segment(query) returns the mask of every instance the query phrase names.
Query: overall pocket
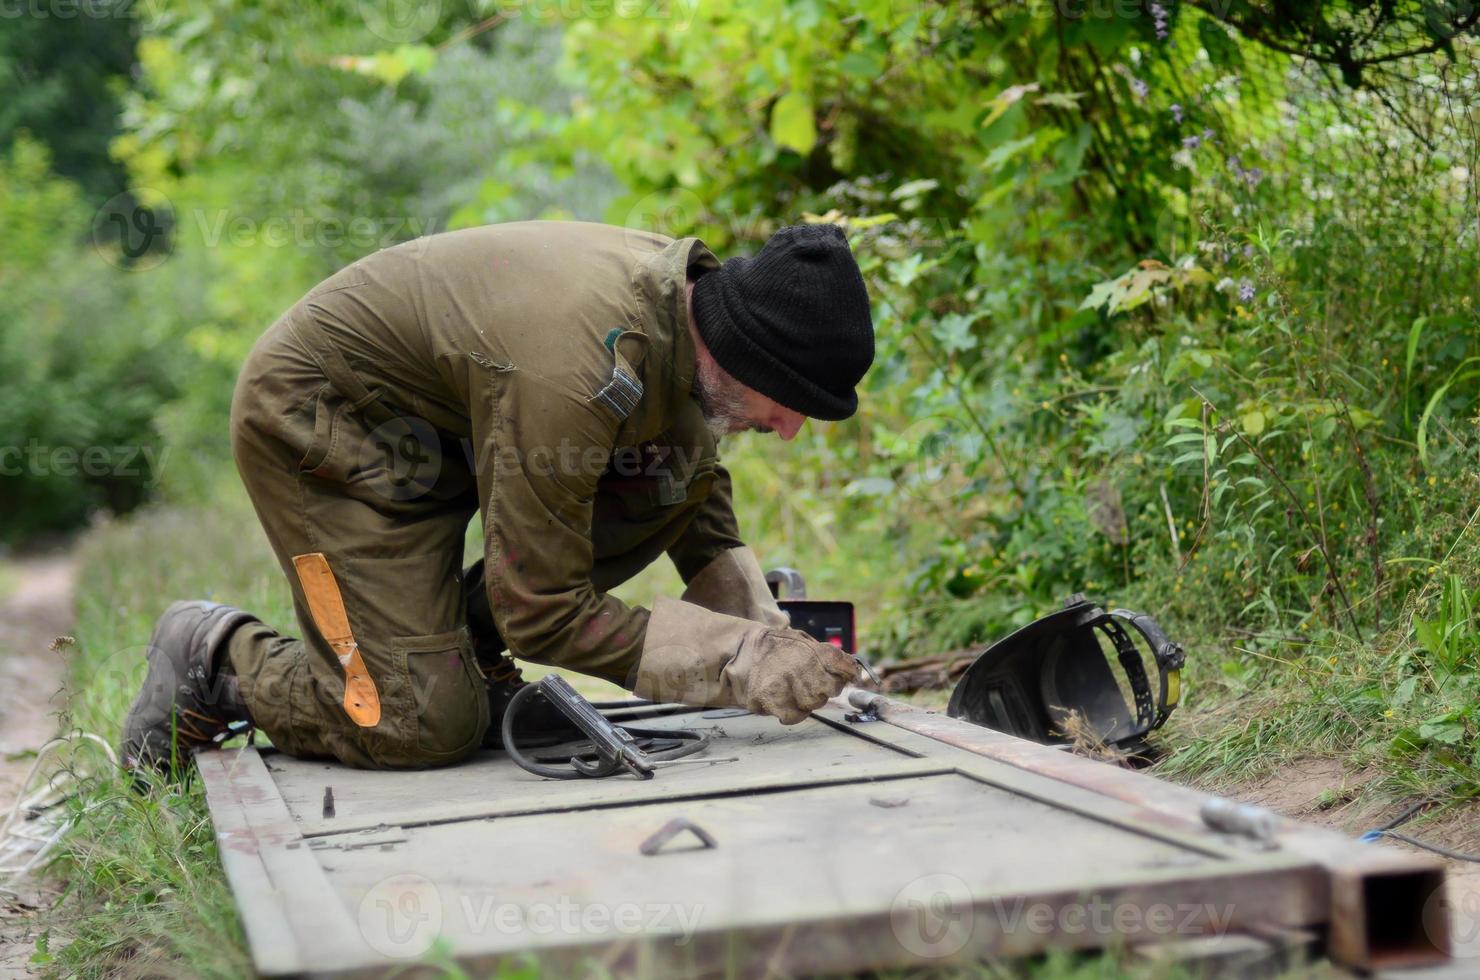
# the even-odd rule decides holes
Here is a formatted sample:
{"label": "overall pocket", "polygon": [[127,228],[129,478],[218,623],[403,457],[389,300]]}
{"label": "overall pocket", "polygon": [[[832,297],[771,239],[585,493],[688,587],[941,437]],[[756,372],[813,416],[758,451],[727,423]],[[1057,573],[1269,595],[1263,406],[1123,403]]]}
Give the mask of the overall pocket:
{"label": "overall pocket", "polygon": [[[315,398],[311,418],[311,432],[305,431],[306,446],[298,465],[299,472],[327,477],[333,470],[333,463],[339,443],[344,437],[345,424],[349,403],[326,385]],[[303,430],[308,430],[310,415],[306,412],[300,417]]]}
{"label": "overall pocket", "polygon": [[444,633],[398,638],[391,643],[396,660],[404,664],[407,686],[403,695],[411,700],[405,709],[405,723],[415,729],[405,734],[423,752],[434,759],[460,756],[479,744],[489,721],[489,707],[484,681],[475,664],[469,632],[465,628]]}

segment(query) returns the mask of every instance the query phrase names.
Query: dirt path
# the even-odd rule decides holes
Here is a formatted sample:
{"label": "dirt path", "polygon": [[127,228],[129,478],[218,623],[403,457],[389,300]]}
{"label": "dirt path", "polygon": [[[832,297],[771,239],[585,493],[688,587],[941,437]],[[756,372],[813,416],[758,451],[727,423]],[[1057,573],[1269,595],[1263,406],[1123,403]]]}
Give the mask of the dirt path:
{"label": "dirt path", "polygon": [[[0,596],[0,804],[7,815],[32,762],[34,751],[57,731],[64,674],[63,656],[52,650],[53,639],[69,631],[73,618],[73,584],[75,563],[70,553],[61,552],[11,560],[4,564],[4,581],[14,585],[8,595]],[[35,944],[34,912],[47,898],[31,885],[16,885],[17,897],[0,891],[0,977],[30,975],[29,960]]]}

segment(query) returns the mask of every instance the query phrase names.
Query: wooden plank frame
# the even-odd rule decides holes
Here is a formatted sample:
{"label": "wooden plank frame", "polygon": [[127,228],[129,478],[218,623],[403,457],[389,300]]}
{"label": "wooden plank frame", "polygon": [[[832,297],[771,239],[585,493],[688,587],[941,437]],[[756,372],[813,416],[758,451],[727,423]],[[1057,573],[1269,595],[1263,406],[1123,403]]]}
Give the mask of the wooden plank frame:
{"label": "wooden plank frame", "polygon": [[[578,805],[532,786],[525,797],[460,806],[426,828],[441,823],[587,811],[717,797],[954,775],[1044,803],[1082,818],[1218,860],[1217,868],[1148,868],[1071,888],[1012,895],[1061,914],[1090,894],[1103,901],[1147,907],[1171,901],[1213,901],[1241,910],[1231,929],[1327,929],[1341,904],[1371,885],[1371,875],[1414,869],[1410,862],[1356,864],[1355,887],[1335,873],[1363,854],[1325,842],[1324,849],[1289,845],[1269,849],[1210,831],[1187,807],[1208,797],[1142,774],[1128,773],[879,697],[882,722],[856,724],[843,717],[851,709],[842,698],[815,714],[812,723],[892,750],[895,755],[870,768],[855,762],[805,782],[746,777],[688,796],[662,779],[626,783],[619,799],[605,798]],[[377,829],[365,819],[332,825],[295,816],[256,748],[199,755],[198,761],[217,831],[223,863],[238,902],[254,964],[262,975],[380,976],[393,963],[373,950],[326,869],[322,855],[415,833],[414,821]],[[1022,955],[1053,947],[1091,948],[1105,944],[1103,934],[1058,932],[1048,936],[1001,928],[1002,895],[973,895],[960,911],[977,924],[948,958],[922,960],[901,942],[896,908],[839,918],[826,915],[764,927],[701,930],[682,946],[656,937],[581,940],[539,949],[540,962],[552,971],[602,968],[676,976],[834,973]],[[453,950],[462,965],[480,970],[518,966],[522,954],[506,950]],[[1363,936],[1348,940],[1351,961],[1360,961]],[[1388,963],[1415,962],[1387,948]],[[1129,943],[1151,938],[1130,931],[1122,937]]]}

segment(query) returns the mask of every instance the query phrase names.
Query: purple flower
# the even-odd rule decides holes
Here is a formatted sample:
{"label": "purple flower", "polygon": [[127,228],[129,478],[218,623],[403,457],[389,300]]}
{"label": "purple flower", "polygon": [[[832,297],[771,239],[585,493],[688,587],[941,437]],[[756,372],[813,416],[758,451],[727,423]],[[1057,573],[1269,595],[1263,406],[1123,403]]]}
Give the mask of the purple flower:
{"label": "purple flower", "polygon": [[1181,124],[1183,121],[1183,110],[1181,105],[1177,103],[1173,103],[1170,107],[1171,114],[1177,124]]}
{"label": "purple flower", "polygon": [[1186,149],[1190,150],[1195,149],[1201,144],[1201,138],[1195,135],[1183,138],[1182,142],[1182,146]]}
{"label": "purple flower", "polygon": [[1238,297],[1241,303],[1250,303],[1255,297],[1256,293],[1254,285],[1247,279],[1243,279],[1238,286]]}
{"label": "purple flower", "polygon": [[1252,244],[1245,244],[1242,249],[1242,253],[1245,258],[1251,258],[1255,255],[1255,250]]}
{"label": "purple flower", "polygon": [[1235,156],[1229,156],[1227,162],[1230,171],[1236,179],[1243,180],[1249,189],[1255,189],[1265,176],[1263,170],[1258,167],[1244,168],[1241,164],[1239,157]]}
{"label": "purple flower", "polygon": [[1147,94],[1149,89],[1146,83],[1142,80],[1138,78],[1132,77],[1129,84],[1132,91],[1139,98],[1144,98]]}
{"label": "purple flower", "polygon": [[1156,36],[1161,40],[1165,40],[1169,35],[1169,15],[1166,9],[1156,0],[1151,0],[1147,6],[1153,18]]}

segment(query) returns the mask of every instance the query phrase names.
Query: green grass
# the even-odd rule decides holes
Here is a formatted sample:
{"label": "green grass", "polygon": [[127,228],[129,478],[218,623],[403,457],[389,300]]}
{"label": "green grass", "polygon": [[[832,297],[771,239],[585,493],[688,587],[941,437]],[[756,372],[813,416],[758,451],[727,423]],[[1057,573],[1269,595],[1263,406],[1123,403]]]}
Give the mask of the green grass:
{"label": "green grass", "polygon": [[[1400,800],[1419,797],[1460,802],[1480,795],[1480,746],[1467,736],[1480,687],[1473,671],[1460,669],[1460,654],[1453,654],[1449,670],[1427,623],[1463,589],[1457,577],[1436,576],[1433,585],[1411,594],[1402,615],[1375,636],[1359,640],[1336,628],[1246,636],[1207,634],[1203,643],[1190,645],[1185,699],[1161,740],[1172,751],[1157,773],[1210,788],[1224,788],[1268,776],[1293,759],[1323,757],[1340,759],[1346,769],[1373,777],[1363,791]],[[1480,638],[1473,617],[1466,615],[1448,627],[1448,643],[1471,648]]]}
{"label": "green grass", "polygon": [[183,789],[154,788],[141,794],[120,777],[94,783],[78,804],[83,809],[78,826],[68,838],[54,870],[68,886],[62,902],[51,914],[38,964],[51,976],[160,976],[239,977],[251,974],[244,939],[220,864],[214,836],[198,780]]}
{"label": "green grass", "polygon": [[[79,823],[65,842],[52,869],[67,891],[51,918],[41,964],[50,975],[239,977],[250,971],[244,940],[221,866],[202,791],[196,779],[183,786],[154,785],[141,794],[121,775],[92,782],[77,802]],[[293,618],[285,584],[243,497],[224,491],[214,507],[190,511],[155,509],[91,532],[82,541],[70,699],[71,724],[115,742],[125,713],[143,675],[145,650],[154,619],[174,598],[201,597],[246,606],[273,622],[287,624]]]}

